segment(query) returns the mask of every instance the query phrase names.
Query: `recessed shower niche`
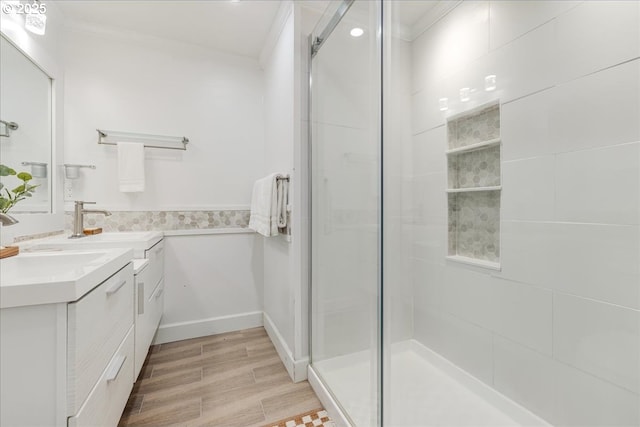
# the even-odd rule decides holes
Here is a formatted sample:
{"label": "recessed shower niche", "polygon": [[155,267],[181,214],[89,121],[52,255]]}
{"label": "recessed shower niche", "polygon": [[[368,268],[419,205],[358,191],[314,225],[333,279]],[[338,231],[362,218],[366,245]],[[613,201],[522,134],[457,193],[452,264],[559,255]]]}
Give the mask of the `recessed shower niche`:
{"label": "recessed shower niche", "polygon": [[501,184],[500,159],[500,112],[498,104],[491,104],[462,114],[449,119],[447,123],[448,139],[447,163],[448,169],[448,259],[495,269],[500,269],[500,206]]}

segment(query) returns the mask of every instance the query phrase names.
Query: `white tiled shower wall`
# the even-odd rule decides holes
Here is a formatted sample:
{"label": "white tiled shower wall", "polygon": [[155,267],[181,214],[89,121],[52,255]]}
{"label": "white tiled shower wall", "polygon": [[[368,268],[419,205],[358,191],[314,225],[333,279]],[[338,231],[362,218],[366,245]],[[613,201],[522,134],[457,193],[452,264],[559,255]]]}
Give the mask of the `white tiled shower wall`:
{"label": "white tiled shower wall", "polygon": [[[639,401],[640,365],[640,228],[640,105],[640,3],[635,1],[543,1],[465,2],[412,41],[412,96],[413,159],[404,172],[412,202],[406,202],[405,241],[412,242],[413,318],[414,337],[464,369],[552,423],[564,425],[637,425],[640,421]],[[501,271],[496,272],[445,261],[447,251],[446,158],[446,117],[495,100],[500,100],[502,145]],[[494,92],[484,92],[484,76],[496,74],[498,86]],[[476,88],[467,104],[459,101],[459,88]],[[449,111],[441,113],[438,102],[443,96],[449,98]]]}

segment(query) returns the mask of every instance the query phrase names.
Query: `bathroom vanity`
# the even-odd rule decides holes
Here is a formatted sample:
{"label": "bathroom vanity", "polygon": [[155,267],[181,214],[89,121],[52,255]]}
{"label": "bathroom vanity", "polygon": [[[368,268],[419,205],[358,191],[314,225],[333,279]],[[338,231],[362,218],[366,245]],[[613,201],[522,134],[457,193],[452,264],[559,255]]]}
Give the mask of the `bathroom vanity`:
{"label": "bathroom vanity", "polygon": [[112,232],[93,235],[78,239],[69,239],[65,236],[45,240],[30,246],[34,250],[84,249],[91,248],[129,248],[133,250],[133,254],[135,281],[134,291],[135,345],[135,370],[134,379],[138,376],[141,369],[162,316],[164,305],[164,237],[162,232],[156,231],[142,231],[138,232]]}
{"label": "bathroom vanity", "polygon": [[128,249],[108,249],[103,250],[26,253],[1,261],[2,285],[0,289],[0,370],[1,381],[0,424],[8,426],[53,426],[116,425],[130,393],[134,380],[134,368],[133,267],[130,261],[134,251]]}
{"label": "bathroom vanity", "polygon": [[20,255],[1,261],[2,285],[0,289],[0,372],[2,379],[0,425],[15,426],[115,426],[118,422],[134,383],[141,369],[162,316],[164,299],[164,240],[161,232],[103,233],[80,239],[50,238],[28,244]]}

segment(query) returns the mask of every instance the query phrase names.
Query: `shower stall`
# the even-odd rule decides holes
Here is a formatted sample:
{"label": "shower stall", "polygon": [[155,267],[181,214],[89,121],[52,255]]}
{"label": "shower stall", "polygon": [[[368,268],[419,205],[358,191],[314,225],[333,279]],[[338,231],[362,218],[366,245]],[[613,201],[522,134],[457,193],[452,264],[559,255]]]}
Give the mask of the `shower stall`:
{"label": "shower stall", "polygon": [[311,375],[325,391],[333,414],[354,426],[639,426],[640,414],[640,1],[459,1],[345,0],[332,2],[310,38],[311,294]]}

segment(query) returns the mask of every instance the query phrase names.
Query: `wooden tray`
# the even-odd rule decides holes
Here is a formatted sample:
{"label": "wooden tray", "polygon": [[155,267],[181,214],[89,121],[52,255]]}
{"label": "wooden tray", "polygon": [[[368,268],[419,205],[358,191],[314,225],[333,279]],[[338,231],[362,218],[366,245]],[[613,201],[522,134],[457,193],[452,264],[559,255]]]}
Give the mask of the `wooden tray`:
{"label": "wooden tray", "polygon": [[19,252],[19,247],[15,246],[16,247],[5,247],[0,249],[0,259],[17,255]]}

